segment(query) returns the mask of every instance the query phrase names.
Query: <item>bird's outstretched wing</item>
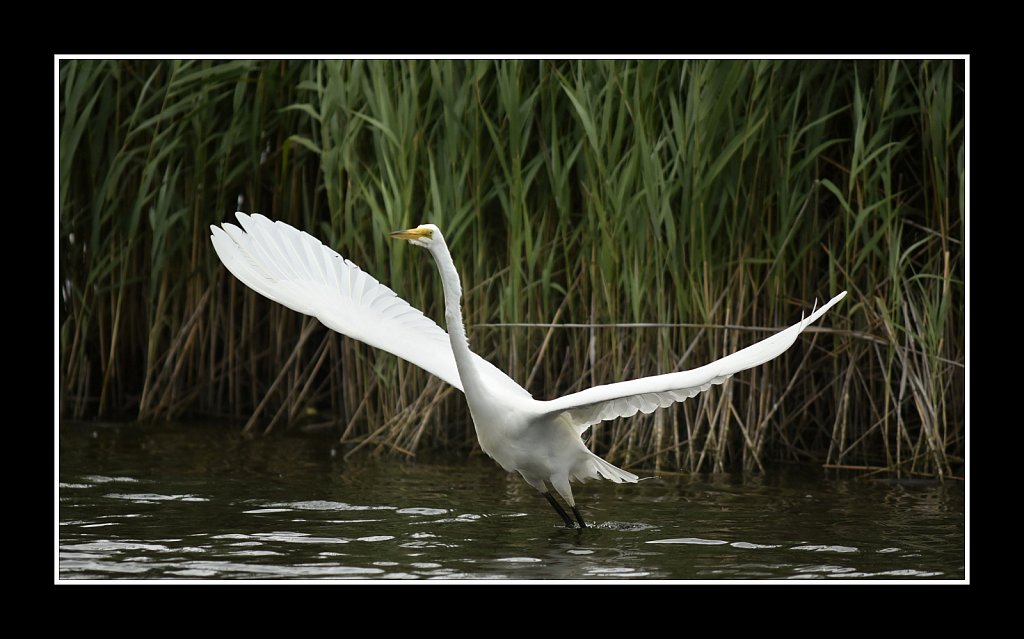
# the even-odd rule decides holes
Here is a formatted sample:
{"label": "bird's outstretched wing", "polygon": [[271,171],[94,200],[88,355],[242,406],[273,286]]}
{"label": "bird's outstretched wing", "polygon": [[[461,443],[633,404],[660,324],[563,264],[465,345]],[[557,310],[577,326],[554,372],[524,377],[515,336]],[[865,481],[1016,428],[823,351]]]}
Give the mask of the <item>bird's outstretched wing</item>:
{"label": "bird's outstretched wing", "polygon": [[735,373],[760,365],[780,355],[792,345],[803,330],[819,318],[846,295],[845,290],[800,322],[763,340],[702,367],[686,371],[647,377],[634,380],[598,386],[552,400],[540,402],[543,417],[564,416],[581,431],[592,424],[620,417],[628,417],[640,412],[647,414],[676,402],[682,402],[715,385],[723,382]]}
{"label": "bird's outstretched wing", "polygon": [[[437,324],[385,286],[312,236],[279,221],[275,223],[260,214],[248,215],[240,212],[236,214],[242,228],[226,222],[222,227],[211,226],[213,245],[222,262],[242,282],[264,296],[298,312],[315,317],[326,326],[349,337],[386,351],[420,367],[459,389],[463,388],[447,333]],[[477,366],[487,376],[516,384],[505,374],[479,356]]]}

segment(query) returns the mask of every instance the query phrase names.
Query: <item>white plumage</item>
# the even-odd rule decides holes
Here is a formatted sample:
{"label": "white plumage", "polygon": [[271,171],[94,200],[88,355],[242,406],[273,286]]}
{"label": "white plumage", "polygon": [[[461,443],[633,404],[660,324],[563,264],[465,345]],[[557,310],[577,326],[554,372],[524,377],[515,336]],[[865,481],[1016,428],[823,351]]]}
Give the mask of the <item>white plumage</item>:
{"label": "white plumage", "polygon": [[301,313],[314,316],[331,329],[406,359],[464,392],[482,449],[508,471],[518,471],[528,483],[542,492],[569,527],[573,522],[547,489],[550,484],[569,505],[581,527],[586,527],[570,489],[570,481],[603,478],[617,482],[637,482],[637,475],[613,466],[586,449],[580,435],[593,423],[652,411],[686,400],[739,372],[772,360],[790,347],[801,332],[846,295],[843,291],[802,321],[761,341],[700,368],[600,386],[547,401],[536,400],[510,377],[470,350],[461,315],[461,282],[440,229],[430,224],[391,234],[430,251],[439,269],[444,290],[448,332],[362,270],[308,234],[283,223],[238,212],[241,228],[231,224],[211,226],[213,247],[224,264],[243,283],[263,295]]}

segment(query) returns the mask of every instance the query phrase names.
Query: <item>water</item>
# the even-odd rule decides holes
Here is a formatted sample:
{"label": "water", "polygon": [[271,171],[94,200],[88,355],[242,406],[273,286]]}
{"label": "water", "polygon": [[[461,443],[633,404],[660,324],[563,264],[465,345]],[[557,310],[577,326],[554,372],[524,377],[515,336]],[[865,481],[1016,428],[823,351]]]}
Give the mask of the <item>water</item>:
{"label": "water", "polygon": [[592,483],[573,488],[591,530],[567,530],[541,495],[482,456],[414,461],[364,458],[346,462],[332,452],[332,440],[320,437],[245,438],[227,426],[128,426],[62,425],[59,432],[58,546],[55,569],[58,579],[409,579],[622,580],[814,579],[836,581],[863,579],[961,580],[965,578],[965,502],[963,485],[911,484],[823,479],[820,471],[773,470],[768,478],[672,476],[645,480],[635,485]]}

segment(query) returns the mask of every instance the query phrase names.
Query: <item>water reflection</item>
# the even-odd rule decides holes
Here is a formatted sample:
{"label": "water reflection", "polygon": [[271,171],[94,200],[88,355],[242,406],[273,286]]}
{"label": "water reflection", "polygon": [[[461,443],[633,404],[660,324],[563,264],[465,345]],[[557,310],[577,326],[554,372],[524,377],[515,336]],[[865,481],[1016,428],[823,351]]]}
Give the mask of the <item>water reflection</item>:
{"label": "water reflection", "polygon": [[59,501],[59,578],[296,579],[961,579],[964,575],[964,499],[961,485],[894,485],[786,477],[781,473],[751,480],[732,477],[650,479],[637,485],[587,484],[576,490],[584,515],[596,525],[584,531],[564,529],[543,499],[514,476],[507,476],[486,459],[404,462],[366,459],[346,464],[331,456],[325,439],[243,439],[232,430],[183,427],[86,429],[67,427],[61,430]]}

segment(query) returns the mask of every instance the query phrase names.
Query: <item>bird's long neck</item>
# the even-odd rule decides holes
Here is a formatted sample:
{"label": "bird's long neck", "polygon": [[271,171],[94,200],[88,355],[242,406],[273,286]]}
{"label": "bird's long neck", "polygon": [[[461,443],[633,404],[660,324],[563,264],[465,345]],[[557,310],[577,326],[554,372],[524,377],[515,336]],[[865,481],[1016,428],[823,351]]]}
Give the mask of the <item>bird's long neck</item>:
{"label": "bird's long neck", "polygon": [[479,380],[473,355],[470,349],[464,325],[461,307],[462,288],[460,278],[446,245],[442,245],[431,251],[440,272],[444,294],[446,322],[450,341],[464,390],[469,394],[471,386],[478,386]]}

